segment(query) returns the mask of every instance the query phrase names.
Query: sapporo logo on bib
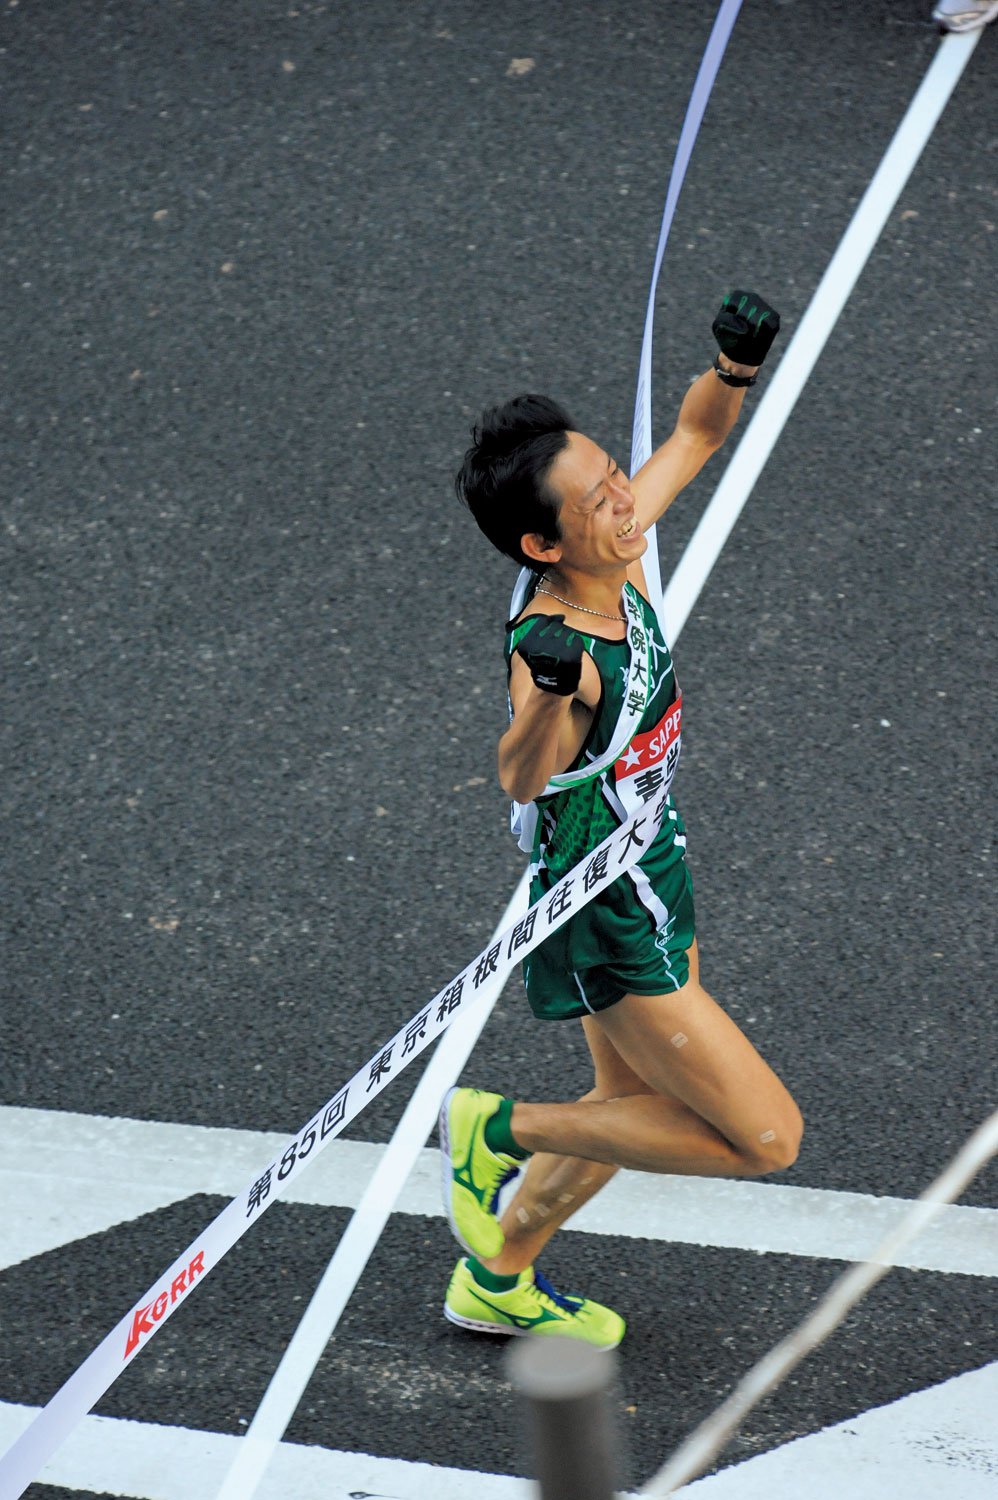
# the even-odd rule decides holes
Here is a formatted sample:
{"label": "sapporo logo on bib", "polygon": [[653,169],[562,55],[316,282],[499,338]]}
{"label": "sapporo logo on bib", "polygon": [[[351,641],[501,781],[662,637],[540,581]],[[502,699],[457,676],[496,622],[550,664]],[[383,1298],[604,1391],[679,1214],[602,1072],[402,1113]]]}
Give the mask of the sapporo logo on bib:
{"label": "sapporo logo on bib", "polygon": [[682,698],[681,692],[653,728],[634,737],[629,747],[613,764],[615,789],[630,814],[656,796],[664,796],[668,791],[678,763],[681,746],[681,720]]}

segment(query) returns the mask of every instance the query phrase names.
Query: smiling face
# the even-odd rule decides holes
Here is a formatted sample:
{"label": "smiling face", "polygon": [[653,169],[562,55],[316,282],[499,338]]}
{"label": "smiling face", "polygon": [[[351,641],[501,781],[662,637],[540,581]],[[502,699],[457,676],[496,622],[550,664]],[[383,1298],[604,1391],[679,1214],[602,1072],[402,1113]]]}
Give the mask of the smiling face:
{"label": "smiling face", "polygon": [[524,537],[523,549],[539,561],[563,569],[594,574],[616,574],[638,559],[648,546],[636,515],[629,479],[605,450],[583,434],[569,431],[567,445],[556,457],[547,476],[548,489],[558,498],[560,538],[555,546],[543,547],[543,537]]}

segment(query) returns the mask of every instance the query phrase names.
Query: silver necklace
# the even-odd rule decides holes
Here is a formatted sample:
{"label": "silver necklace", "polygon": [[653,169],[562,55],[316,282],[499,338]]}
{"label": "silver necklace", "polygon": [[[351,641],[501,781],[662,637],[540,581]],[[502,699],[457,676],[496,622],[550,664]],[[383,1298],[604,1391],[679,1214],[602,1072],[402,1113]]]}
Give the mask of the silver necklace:
{"label": "silver necklace", "polygon": [[624,622],[626,617],[620,614],[612,615],[570,601],[539,584],[535,592],[544,594],[555,599],[571,608],[617,622]]}

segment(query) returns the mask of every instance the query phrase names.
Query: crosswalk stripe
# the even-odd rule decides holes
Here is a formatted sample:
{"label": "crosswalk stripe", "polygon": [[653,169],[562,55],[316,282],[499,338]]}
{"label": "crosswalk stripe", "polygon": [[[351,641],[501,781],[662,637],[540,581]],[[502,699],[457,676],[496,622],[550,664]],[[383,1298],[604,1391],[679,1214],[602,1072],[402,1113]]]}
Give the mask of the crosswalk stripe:
{"label": "crosswalk stripe", "polygon": [[[47,1483],[137,1500],[215,1500],[228,1469],[245,1439],[237,1436],[92,1415],[84,1419],[46,1465],[40,1479]],[[470,1493],[478,1500],[529,1500],[535,1486],[522,1479],[283,1442],[277,1445],[258,1492],[262,1500],[343,1500],[362,1495],[368,1500],[423,1500],[431,1493],[435,1500],[467,1500]],[[39,1409],[0,1402],[0,1450],[14,1442]]]}
{"label": "crosswalk stripe", "polygon": [[[11,1265],[197,1194],[236,1195],[257,1168],[282,1149],[288,1137],[276,1134],[3,1107],[0,1115],[0,1193],[8,1209],[0,1226],[0,1267]],[[569,1222],[566,1231],[839,1260],[862,1259],[911,1206],[905,1199],[742,1180],[660,1177],[622,1172]],[[912,1269],[998,1277],[998,1209],[953,1206],[942,1211],[935,1225],[908,1249],[900,1263]],[[326,1207],[355,1208],[387,1148],[380,1144],[337,1140],[290,1190],[285,1201]],[[424,1147],[397,1203],[399,1213],[440,1217],[439,1152]]]}
{"label": "crosswalk stripe", "polygon": [[[998,1468],[998,1440],[991,1417],[998,1404],[998,1363],[993,1363],[760,1454],[683,1488],[690,1500],[771,1500],[771,1496],[808,1494],[809,1500],[881,1500],[889,1474],[890,1492],[912,1500],[979,1500]],[[213,1500],[242,1437],[123,1419],[89,1416],[79,1425],[41,1475],[45,1482],[138,1500]],[[524,1479],[284,1442],[279,1443],[258,1491],[262,1500],[346,1500],[350,1496],[379,1500],[463,1500],[529,1500],[536,1488]],[[13,1442],[35,1416],[37,1408],[0,1402],[0,1450]]]}

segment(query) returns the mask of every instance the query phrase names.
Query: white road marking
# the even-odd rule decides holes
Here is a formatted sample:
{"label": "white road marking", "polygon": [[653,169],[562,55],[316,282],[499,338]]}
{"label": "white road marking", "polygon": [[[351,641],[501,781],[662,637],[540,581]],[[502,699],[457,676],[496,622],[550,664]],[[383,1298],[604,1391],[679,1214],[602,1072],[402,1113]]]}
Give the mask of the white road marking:
{"label": "white road marking", "polygon": [[[285,1146],[287,1137],[269,1133],[167,1124],[8,1107],[0,1109],[0,1161],[33,1161],[33,1170],[0,1168],[0,1200],[8,1207],[0,1227],[0,1268],[197,1194],[236,1195],[257,1168]],[[909,1200],[752,1181],[619,1173],[563,1230],[825,1259],[860,1260],[909,1210]],[[906,1252],[900,1264],[913,1269],[998,1277],[998,1209],[952,1206]],[[285,1195],[285,1202],[355,1209],[378,1180],[390,1148],[382,1145],[336,1139]],[[400,1213],[440,1217],[439,1152],[426,1147],[412,1151],[413,1166],[399,1194],[373,1194],[385,1216],[393,1204]]]}
{"label": "white road marking", "polygon": [[[911,1500],[982,1500],[998,1480],[998,1438],[992,1416],[998,1408],[998,1364],[993,1364],[867,1412],[696,1481],[679,1493],[696,1500],[772,1500],[773,1496],[807,1495],[809,1500],[882,1500],[887,1492]],[[128,1420],[89,1416],[78,1427],[38,1477],[47,1483],[140,1500],[212,1500],[244,1438]],[[524,1479],[280,1442],[258,1490],[263,1500],[342,1500],[362,1494],[376,1500],[456,1500],[528,1500],[537,1490]],[[37,1413],[37,1408],[0,1403],[0,1448],[11,1445]]]}
{"label": "white road marking", "polygon": [[912,1500],[980,1500],[998,1494],[998,1366],[997,1362],[797,1440],[688,1485],[676,1493],[694,1500],[771,1500],[775,1497],[807,1496],[809,1500],[884,1500],[888,1496]]}
{"label": "white road marking", "polygon": [[[137,1500],[213,1500],[246,1438],[209,1432],[90,1415],[83,1420],[48,1463],[38,1478],[45,1483]],[[536,1493],[534,1485],[523,1479],[280,1442],[257,1490],[263,1500],[343,1500],[360,1495],[381,1500],[467,1500],[470,1493],[478,1500],[530,1500]],[[27,1427],[39,1409],[0,1402],[0,1449],[10,1445]]]}

